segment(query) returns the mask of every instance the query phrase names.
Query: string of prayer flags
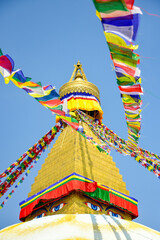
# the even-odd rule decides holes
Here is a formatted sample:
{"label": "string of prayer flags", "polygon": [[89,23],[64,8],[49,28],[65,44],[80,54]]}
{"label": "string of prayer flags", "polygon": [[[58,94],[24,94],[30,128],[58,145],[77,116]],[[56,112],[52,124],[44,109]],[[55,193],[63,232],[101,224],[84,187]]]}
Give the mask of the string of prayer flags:
{"label": "string of prayer flags", "polygon": [[47,108],[54,113],[56,113],[56,110],[61,110],[62,112],[63,108],[63,102],[57,98],[59,96],[55,90],[56,89],[52,89],[48,95],[45,95],[41,97],[36,97],[35,99],[41,104],[45,107]]}
{"label": "string of prayer flags", "polygon": [[[16,190],[21,183],[23,183],[23,182],[30,172],[33,167],[34,167],[38,160],[39,160],[40,156],[38,157],[36,157],[38,158],[34,160],[34,162],[29,168],[17,184],[16,184],[12,190],[0,205],[0,209],[2,209],[3,208],[5,203],[11,198],[13,193],[15,193]],[[40,155],[42,154],[41,152]]]}
{"label": "string of prayer flags", "polygon": [[7,84],[11,81],[18,87],[20,88],[24,88],[26,86],[27,88],[27,85],[31,87],[35,87],[39,86],[39,84],[31,82],[31,78],[25,77],[22,71],[23,70],[15,70],[17,71],[12,71],[10,75],[8,77],[4,77],[5,81],[6,85]]}
{"label": "string of prayer flags", "polygon": [[[49,85],[42,87],[41,83],[35,83],[31,81],[29,81],[21,82],[21,76],[19,73],[17,76],[16,72],[11,79],[14,84],[15,82],[15,85],[21,88],[26,91],[29,95],[33,97],[40,103],[45,107],[52,111],[53,112],[55,107],[56,109],[58,104],[59,105],[63,106],[62,102],[58,99],[59,95],[56,91],[55,89],[56,88],[51,85]],[[16,73],[16,77],[15,79],[15,75]],[[18,81],[18,86],[17,84]],[[16,78],[16,82],[15,80]],[[22,84],[19,84],[20,83]]]}
{"label": "string of prayer flags", "polygon": [[[134,157],[136,161],[146,168],[151,172],[153,172],[160,180],[160,156],[143,149],[136,145],[134,148],[129,144],[129,142],[121,138],[111,130],[104,125],[99,123],[99,122],[92,120],[83,112],[78,110],[77,112],[81,120],[85,122],[98,138],[102,141],[104,145],[112,147],[114,149],[118,152],[124,155],[129,155],[132,157]],[[91,141],[90,141],[93,145],[95,143]],[[103,149],[104,153],[107,150]],[[89,138],[87,135],[86,138],[88,137]]]}
{"label": "string of prayer flags", "polygon": [[101,152],[103,152],[107,154],[107,155],[110,154],[110,150],[111,151],[107,144],[103,144],[105,143],[100,140],[102,143],[100,146],[97,142],[94,141],[92,137],[90,137],[87,135],[86,134],[83,130],[83,132],[78,131],[86,140],[87,138],[87,142],[88,141],[92,144]]}
{"label": "string of prayer flags", "polygon": [[80,125],[77,119],[76,119],[69,114],[66,113],[62,111],[60,113],[60,110],[58,114],[57,112],[57,120],[58,122],[60,118],[64,123],[65,123],[69,125],[76,130],[80,132],[83,132],[83,127],[81,126]]}
{"label": "string of prayer flags", "polygon": [[11,165],[12,167],[7,168],[7,170],[3,172],[0,176],[2,177],[0,178],[6,177],[6,178],[0,185],[0,197],[2,197],[7,191],[21,175],[22,173],[26,171],[28,167],[32,164],[35,159],[39,157],[41,153],[42,153],[55,137],[55,136],[60,130],[62,126],[62,124],[63,123],[59,122],[46,134],[31,148],[25,153],[15,162]]}
{"label": "string of prayer flags", "polygon": [[43,144],[44,140],[47,145],[50,143],[50,142],[52,138],[57,131],[59,131],[60,127],[58,126],[61,124],[60,122],[56,124],[55,127],[54,127],[41,138],[38,142],[28,149],[28,151],[27,151],[18,159],[7,168],[4,172],[0,174],[0,179],[1,179],[5,177],[11,173],[17,166],[20,166],[20,163],[23,162],[26,158],[27,157],[31,155],[33,156],[41,151],[42,146],[44,146],[44,142]]}
{"label": "string of prayer flags", "polygon": [[139,23],[139,17],[142,13],[138,7],[133,6],[135,0],[127,0],[123,1],[119,0],[92,0],[95,6],[97,11],[97,15],[101,21],[106,39],[114,66],[117,79],[118,88],[119,88],[125,112],[125,116],[128,130],[128,142],[131,148],[135,148],[138,143],[138,140],[140,136],[139,132],[141,128],[141,104],[142,106],[141,95],[143,94],[143,90],[141,87],[140,69],[136,67],[140,62],[140,58],[138,54],[133,51],[139,47],[132,43],[132,41],[135,41],[138,29]]}
{"label": "string of prayer flags", "polygon": [[130,150],[126,149],[126,141],[122,139],[112,131],[102,124],[97,123],[97,122],[90,119],[85,113],[81,111],[77,111],[78,114],[81,120],[88,124],[89,127],[99,139],[103,141],[103,143],[111,147],[117,151],[121,153],[122,153],[123,150],[124,155],[130,155]]}
{"label": "string of prayer flags", "polygon": [[24,76],[23,71],[19,69],[14,71],[14,62],[12,58],[10,56],[1,54],[0,59],[0,72],[4,78],[6,84],[7,84],[11,81],[19,88],[23,89],[27,93],[34,98],[45,107],[52,111],[54,114],[54,110],[62,110],[63,108],[63,101],[58,100],[59,94],[56,92],[55,87],[51,86],[53,85],[42,86],[41,82],[35,83],[31,81],[31,78],[27,77]]}

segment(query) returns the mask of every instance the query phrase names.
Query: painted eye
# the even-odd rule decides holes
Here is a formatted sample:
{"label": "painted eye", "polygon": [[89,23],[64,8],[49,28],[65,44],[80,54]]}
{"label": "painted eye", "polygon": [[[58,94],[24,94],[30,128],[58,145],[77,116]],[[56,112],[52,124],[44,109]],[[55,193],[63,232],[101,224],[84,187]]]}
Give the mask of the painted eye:
{"label": "painted eye", "polygon": [[62,203],[58,205],[54,207],[53,207],[51,211],[53,212],[57,212],[58,211],[64,207],[65,203]]}
{"label": "painted eye", "polygon": [[107,213],[111,216],[116,217],[120,219],[123,219],[122,216],[117,213],[115,213],[111,211],[110,211]]}
{"label": "painted eye", "polygon": [[100,207],[89,202],[84,203],[90,208],[96,211],[101,211]]}
{"label": "painted eye", "polygon": [[41,213],[41,214],[35,217],[35,219],[36,219],[46,216],[46,214],[45,213]]}

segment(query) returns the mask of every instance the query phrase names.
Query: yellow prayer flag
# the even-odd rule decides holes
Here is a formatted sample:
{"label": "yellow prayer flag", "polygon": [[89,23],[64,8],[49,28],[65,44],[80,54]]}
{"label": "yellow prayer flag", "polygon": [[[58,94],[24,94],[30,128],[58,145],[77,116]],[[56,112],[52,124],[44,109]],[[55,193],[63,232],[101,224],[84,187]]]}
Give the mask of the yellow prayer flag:
{"label": "yellow prayer flag", "polygon": [[100,14],[96,9],[96,15],[100,20],[101,22],[102,20],[102,19]]}
{"label": "yellow prayer flag", "polygon": [[106,41],[111,43],[114,44],[118,45],[118,46],[130,49],[138,49],[138,45],[132,45],[134,44],[127,45],[125,41],[119,36],[117,34],[106,32],[104,32],[105,38],[106,36]]}

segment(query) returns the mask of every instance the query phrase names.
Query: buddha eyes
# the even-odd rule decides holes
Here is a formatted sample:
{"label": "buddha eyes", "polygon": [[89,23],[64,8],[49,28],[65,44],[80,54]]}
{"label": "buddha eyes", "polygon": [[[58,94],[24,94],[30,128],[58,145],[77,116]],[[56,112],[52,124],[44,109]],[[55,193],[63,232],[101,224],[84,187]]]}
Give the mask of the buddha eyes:
{"label": "buddha eyes", "polygon": [[58,205],[54,207],[53,207],[51,211],[53,212],[57,212],[58,211],[64,207],[65,203],[62,203]]}
{"label": "buddha eyes", "polygon": [[100,207],[89,202],[85,202],[86,205],[93,210],[97,211],[101,211],[101,208]]}
{"label": "buddha eyes", "polygon": [[46,209],[45,210],[46,212],[44,212],[34,217],[36,219],[41,218],[49,214],[47,212],[48,212],[52,211],[50,212],[56,212],[63,208],[66,203],[61,203],[56,206],[52,207],[51,207],[49,211]]}
{"label": "buddha eyes", "polygon": [[[93,210],[96,211],[102,211],[103,207],[97,205],[90,202],[85,202],[85,203],[87,206],[88,207]],[[110,210],[109,210],[107,214],[111,216],[116,217],[120,219],[124,219],[123,218],[121,215]]]}
{"label": "buddha eyes", "polygon": [[[61,203],[57,205],[53,207],[54,206],[50,207],[49,211],[45,210],[43,211],[47,211],[45,212],[42,212],[42,213],[34,217],[36,219],[41,218],[45,216],[47,215],[45,214],[49,215],[46,213],[49,212],[50,212],[54,213],[58,211],[63,208],[66,204],[67,203]],[[103,207],[97,205],[90,202],[83,202],[87,205],[86,206],[93,210],[98,212],[99,211],[103,212],[102,211]],[[107,214],[113,217],[116,217],[120,219],[124,219],[123,218],[121,215],[110,210],[106,212],[108,213]],[[107,208],[111,208],[112,207],[107,207],[105,211],[109,209]]]}
{"label": "buddha eyes", "polygon": [[122,216],[117,213],[115,213],[111,211],[110,211],[107,213],[111,216],[116,217],[120,219],[123,219]]}
{"label": "buddha eyes", "polygon": [[45,213],[41,213],[41,214],[35,217],[35,219],[36,219],[46,216],[46,214]]}

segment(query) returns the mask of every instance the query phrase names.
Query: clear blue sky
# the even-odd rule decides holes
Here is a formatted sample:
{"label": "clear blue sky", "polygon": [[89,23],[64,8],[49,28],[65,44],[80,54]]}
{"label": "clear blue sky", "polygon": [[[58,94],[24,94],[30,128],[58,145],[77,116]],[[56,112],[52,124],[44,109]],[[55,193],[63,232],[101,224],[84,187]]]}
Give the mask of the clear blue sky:
{"label": "clear blue sky", "polygon": [[[124,116],[124,112],[118,88],[116,83],[115,74],[103,33],[101,25],[95,14],[95,10],[91,0],[83,0],[79,1],[71,0],[68,1],[64,0],[59,1],[47,0],[29,0],[25,1],[17,0],[0,0],[0,22],[1,28],[0,47],[4,54],[8,54],[15,60],[15,69],[21,68],[26,76],[31,77],[34,82],[41,81],[43,85],[51,84],[56,86],[57,90],[68,81],[74,68],[73,64],[80,60],[82,64],[88,80],[97,85],[100,91],[102,107],[104,111],[104,118],[103,123],[123,138],[127,139],[127,129]],[[2,77],[0,75],[0,128],[1,136],[0,141],[1,157],[0,172],[4,171],[9,165],[21,156],[24,152],[41,138],[55,123],[55,118],[51,113],[23,91],[14,86],[12,83],[5,85]],[[159,95],[160,84],[159,80],[160,56],[159,40],[160,36],[160,18],[148,15],[144,12],[141,18],[140,26],[136,43],[140,44],[137,52],[141,55],[142,84],[144,91],[142,111],[142,126],[140,142],[140,146],[155,153],[160,154],[160,132],[159,123],[160,111],[159,107],[160,103],[160,93]],[[139,216],[135,221],[160,231],[159,219],[160,213],[159,202],[160,204],[160,180],[153,174],[141,166],[132,157],[126,157],[112,151],[111,155],[119,168],[131,196],[139,200]],[[26,180],[19,187],[15,193],[0,212],[0,228],[19,222],[18,218],[19,212],[19,203],[26,198],[36,175],[47,155],[47,151],[41,158]],[[148,12],[160,15],[160,0],[136,0],[135,5],[143,8]]]}

